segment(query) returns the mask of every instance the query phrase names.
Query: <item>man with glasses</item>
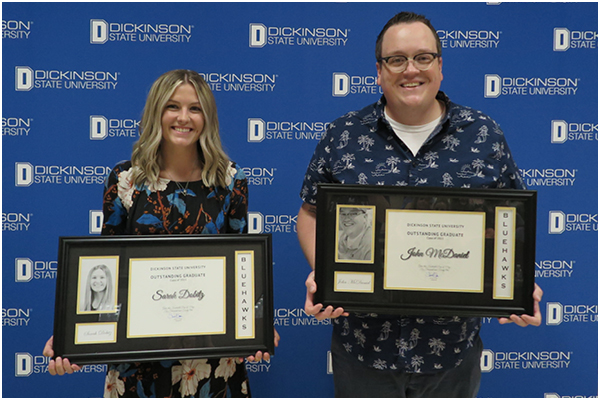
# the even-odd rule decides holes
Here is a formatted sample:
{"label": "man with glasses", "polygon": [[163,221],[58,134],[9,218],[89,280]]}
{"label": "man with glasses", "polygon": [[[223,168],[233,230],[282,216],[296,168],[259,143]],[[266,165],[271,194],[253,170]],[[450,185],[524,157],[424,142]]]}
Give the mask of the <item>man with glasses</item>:
{"label": "man with glasses", "polygon": [[[384,93],[379,101],[358,111],[348,113],[332,123],[318,145],[308,167],[300,195],[304,202],[298,214],[297,225],[299,241],[309,263],[314,270],[316,225],[316,200],[317,182],[332,182],[348,184],[526,189],[500,128],[492,119],[480,112],[454,103],[439,89],[443,78],[440,40],[430,22],[423,16],[403,11],[393,17],[383,28],[376,41],[377,81]],[[480,358],[483,347],[479,334],[481,318],[347,314],[343,309],[312,303],[316,287],[312,271],[306,281],[307,291],[305,311],[318,319],[333,318],[332,353],[335,391],[336,397],[475,397],[479,389],[480,375]],[[500,319],[501,323],[514,322],[521,326],[541,324],[539,305],[543,292],[536,285],[534,316],[523,315]]]}

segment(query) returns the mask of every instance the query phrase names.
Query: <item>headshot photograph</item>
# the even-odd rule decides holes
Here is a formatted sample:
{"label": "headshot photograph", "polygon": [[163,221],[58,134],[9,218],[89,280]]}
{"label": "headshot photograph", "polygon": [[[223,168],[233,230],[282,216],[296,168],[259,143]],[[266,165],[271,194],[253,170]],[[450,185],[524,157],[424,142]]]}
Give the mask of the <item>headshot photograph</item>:
{"label": "headshot photograph", "polygon": [[337,218],[337,226],[338,228],[336,238],[337,245],[336,262],[341,262],[345,261],[352,262],[373,262],[373,234],[374,236],[373,222],[374,206],[350,206],[338,205]]}
{"label": "headshot photograph", "polygon": [[80,257],[78,289],[78,314],[91,313],[111,313],[115,312],[116,301],[117,295],[118,257],[99,258]]}

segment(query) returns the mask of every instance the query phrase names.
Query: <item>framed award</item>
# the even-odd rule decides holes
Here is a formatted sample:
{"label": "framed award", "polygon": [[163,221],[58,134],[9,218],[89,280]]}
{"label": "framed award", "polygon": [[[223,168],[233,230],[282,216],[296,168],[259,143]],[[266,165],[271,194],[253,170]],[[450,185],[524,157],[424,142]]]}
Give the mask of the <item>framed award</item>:
{"label": "framed award", "polygon": [[411,315],[470,316],[506,317],[512,314],[533,314],[536,219],[536,192],[524,190],[470,189],[320,184],[317,193],[317,222],[315,278],[318,287],[314,302],[343,308],[348,311]]}
{"label": "framed award", "polygon": [[78,364],[112,362],[197,358],[215,358],[253,355],[257,351],[273,353],[272,266],[271,236],[267,234],[255,235],[185,235],[60,237],[55,308],[54,341],[54,353]]}

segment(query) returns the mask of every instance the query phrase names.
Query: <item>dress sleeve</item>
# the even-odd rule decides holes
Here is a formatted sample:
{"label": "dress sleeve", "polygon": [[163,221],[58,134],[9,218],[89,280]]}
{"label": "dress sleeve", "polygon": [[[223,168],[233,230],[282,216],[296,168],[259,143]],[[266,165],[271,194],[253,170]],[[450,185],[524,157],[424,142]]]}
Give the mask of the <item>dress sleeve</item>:
{"label": "dress sleeve", "polygon": [[236,165],[234,165],[235,171],[235,175],[231,184],[231,196],[228,217],[228,224],[226,229],[226,233],[247,233],[248,231],[247,215],[248,211],[248,182],[243,170]]}
{"label": "dress sleeve", "polygon": [[119,174],[126,169],[127,165],[126,163],[118,163],[111,171],[105,180],[103,198],[103,223],[101,233],[101,235],[120,235],[125,234],[127,222],[128,213],[121,201],[118,194]]}

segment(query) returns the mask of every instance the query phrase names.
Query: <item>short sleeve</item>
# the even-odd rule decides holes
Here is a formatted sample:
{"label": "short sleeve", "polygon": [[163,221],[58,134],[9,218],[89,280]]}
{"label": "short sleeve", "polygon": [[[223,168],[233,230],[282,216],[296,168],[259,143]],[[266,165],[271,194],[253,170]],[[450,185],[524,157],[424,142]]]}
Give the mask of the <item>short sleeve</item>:
{"label": "short sleeve", "polygon": [[101,233],[103,235],[121,235],[126,233],[127,219],[128,213],[119,196],[119,181],[121,172],[129,170],[131,166],[130,162],[121,162],[114,167],[105,179],[103,197],[103,223]]}
{"label": "short sleeve", "polygon": [[498,142],[497,142],[492,145],[495,146],[492,150],[498,155],[500,166],[500,174],[498,186],[500,188],[526,190],[527,188],[515,160],[513,158],[504,134],[498,124],[493,121],[494,127],[493,129],[500,134]]}
{"label": "short sleeve", "polygon": [[300,194],[301,199],[305,202],[316,206],[317,187],[318,183],[331,183],[333,181],[329,166],[331,162],[331,158],[329,146],[331,141],[331,135],[330,128],[322,137],[317,145],[307,168]]}

